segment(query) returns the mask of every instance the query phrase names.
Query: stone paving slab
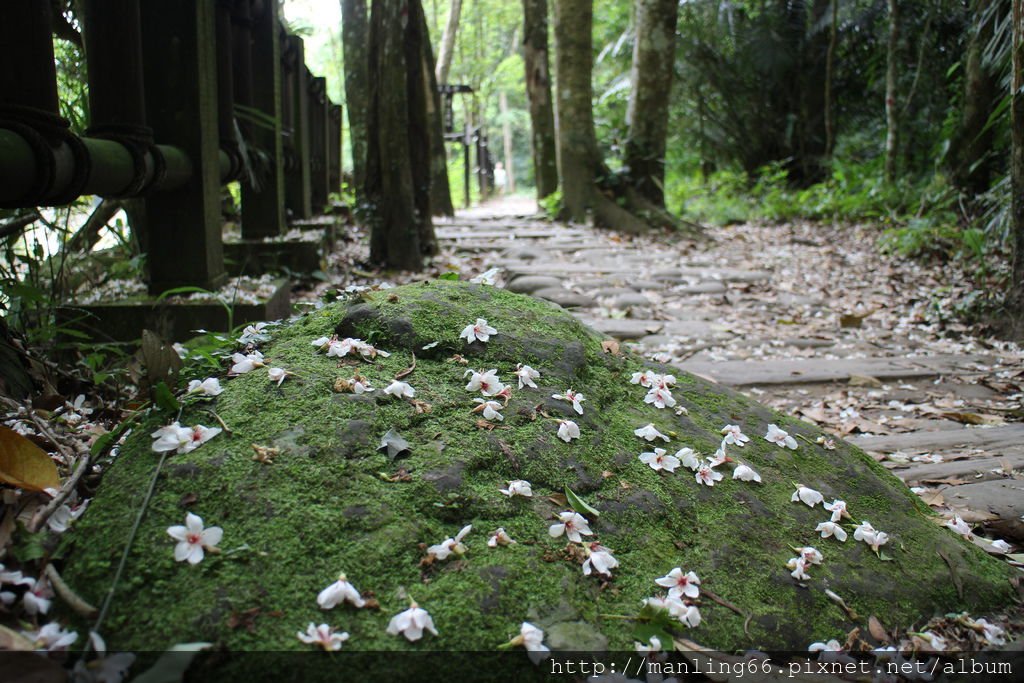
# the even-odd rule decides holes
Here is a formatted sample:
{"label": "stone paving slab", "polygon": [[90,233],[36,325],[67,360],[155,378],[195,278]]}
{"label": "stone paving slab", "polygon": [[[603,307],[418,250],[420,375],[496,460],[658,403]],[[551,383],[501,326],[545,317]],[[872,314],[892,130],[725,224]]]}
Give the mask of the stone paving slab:
{"label": "stone paving slab", "polygon": [[609,336],[619,340],[637,340],[651,335],[662,334],[673,337],[705,338],[724,334],[724,331],[714,324],[701,320],[676,320],[670,321],[623,318],[616,319],[612,318],[593,319],[581,318],[584,323]]}
{"label": "stone paving slab", "polygon": [[966,448],[977,448],[995,452],[1005,448],[1024,444],[1024,423],[1015,423],[994,427],[969,427],[957,429],[936,431],[919,431],[902,434],[858,437],[852,442],[868,451],[889,453],[899,451],[909,454],[913,453]]}
{"label": "stone paving slab", "polygon": [[967,479],[973,481],[1001,479],[1003,467],[1008,466],[1013,469],[1024,469],[1024,447],[1014,447],[1013,451],[994,456],[979,455],[962,459],[946,461],[940,463],[916,464],[909,467],[895,468],[890,471],[909,485],[918,485],[931,481],[950,479]]}
{"label": "stone paving slab", "polygon": [[682,369],[730,386],[819,383],[846,381],[851,375],[867,376],[883,379],[895,379],[936,376],[969,370],[971,364],[986,361],[985,357],[973,355],[936,355],[927,357],[909,358],[813,359],[786,361],[773,360],[763,361],[726,361],[722,362],[688,361],[679,365]]}

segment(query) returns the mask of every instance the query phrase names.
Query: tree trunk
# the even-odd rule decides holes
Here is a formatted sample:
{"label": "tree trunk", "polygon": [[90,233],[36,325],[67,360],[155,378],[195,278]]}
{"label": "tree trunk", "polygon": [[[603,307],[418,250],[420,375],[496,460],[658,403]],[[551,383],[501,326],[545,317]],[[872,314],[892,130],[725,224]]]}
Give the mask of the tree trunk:
{"label": "tree trunk", "polygon": [[1024,0],[1012,0],[1012,46],[1011,131],[1012,142],[1011,165],[1011,220],[1013,255],[1012,279],[1007,299],[1013,334],[1018,338],[1024,337]]}
{"label": "tree trunk", "polygon": [[511,122],[508,111],[507,94],[502,89],[499,93],[499,109],[502,119],[503,151],[503,155],[506,174],[506,183],[503,189],[506,193],[514,193],[515,189],[515,185],[513,147],[513,138]]}
{"label": "tree trunk", "polygon": [[561,180],[564,212],[567,219],[585,223],[593,191],[595,171],[599,163],[592,111],[592,0],[558,0],[555,4],[555,24],[558,121],[559,175]]}
{"label": "tree trunk", "polygon": [[369,210],[371,261],[386,267],[407,270],[421,270],[423,266],[423,250],[431,245],[422,238],[432,234],[429,213],[429,198],[424,196],[429,190],[429,143],[425,135],[425,113],[410,111],[416,104],[425,108],[422,92],[421,56],[415,21],[409,21],[408,0],[374,0],[371,13],[369,40],[369,96],[365,195]]}
{"label": "tree trunk", "polygon": [[425,54],[429,47],[427,27],[420,0],[406,0],[405,55],[409,126],[408,136],[410,155],[410,165],[413,182],[420,250],[422,254],[431,255],[439,252],[431,220],[431,180],[433,172],[432,127],[433,122],[429,112],[434,106],[434,94],[428,90],[431,79],[424,77]]}
{"label": "tree trunk", "polygon": [[420,31],[423,37],[422,44],[422,72],[427,95],[426,106],[430,139],[430,214],[436,216],[454,216],[454,210],[451,197],[448,175],[446,147],[443,127],[441,97],[438,91],[438,83],[435,77],[435,65],[432,47],[430,43],[428,27],[421,3],[417,3],[419,10]]}
{"label": "tree trunk", "polygon": [[674,71],[676,26],[678,13],[678,0],[636,0],[636,37],[633,54],[631,79],[632,85],[627,116],[629,131],[625,149],[625,162],[636,191],[657,206],[664,208],[664,182],[666,143],[670,97]]}
{"label": "tree trunk", "polygon": [[838,44],[838,0],[831,0],[831,14],[829,40],[826,63],[824,102],[825,130],[825,157],[830,160],[834,151],[836,126],[834,95],[835,56]]}
{"label": "tree trunk", "polygon": [[545,198],[558,189],[558,171],[553,106],[551,97],[550,66],[548,51],[548,9],[547,0],[523,0],[524,20],[524,46],[525,78],[531,118],[531,144],[538,200]]}
{"label": "tree trunk", "polygon": [[440,42],[435,74],[437,83],[447,85],[460,18],[462,0],[451,0],[450,9],[447,22]]}
{"label": "tree trunk", "polygon": [[608,182],[612,175],[604,164],[597,146],[592,110],[591,72],[593,59],[592,40],[592,0],[559,0],[555,4],[555,23],[557,88],[559,169],[563,200],[562,218],[582,222],[586,221],[588,211],[592,211],[595,225],[629,233],[642,233],[654,226],[681,229],[685,226],[627,185]]}
{"label": "tree trunk", "polygon": [[353,184],[357,198],[357,205],[362,203],[362,194],[366,179],[367,132],[367,117],[369,82],[368,77],[368,38],[369,30],[366,0],[341,0],[345,82],[345,103],[348,114],[350,135],[350,145],[353,163]]}
{"label": "tree trunk", "polygon": [[887,44],[887,58],[885,103],[886,123],[887,128],[885,144],[884,178],[887,183],[891,183],[895,180],[898,150],[899,127],[898,112],[896,99],[897,83],[897,65],[899,54],[898,47],[900,36],[900,29],[899,0],[888,0],[889,14],[889,32]]}
{"label": "tree trunk", "polygon": [[823,180],[825,173],[825,159],[827,154],[826,93],[828,54],[830,37],[824,28],[831,0],[815,0],[810,4],[809,21],[806,7],[800,18],[803,35],[800,57],[800,67],[797,77],[800,84],[800,97],[798,113],[798,139],[796,143],[797,158],[791,178],[797,185],[806,186]]}
{"label": "tree trunk", "polygon": [[995,69],[985,61],[984,54],[987,44],[991,39],[996,18],[992,0],[975,0],[972,4],[972,24],[970,28],[964,63],[964,95],[961,121],[950,142],[947,165],[954,183],[959,189],[971,195],[981,194],[988,189],[993,171],[993,161],[992,150],[995,127],[985,127],[996,104],[999,87],[999,77]]}

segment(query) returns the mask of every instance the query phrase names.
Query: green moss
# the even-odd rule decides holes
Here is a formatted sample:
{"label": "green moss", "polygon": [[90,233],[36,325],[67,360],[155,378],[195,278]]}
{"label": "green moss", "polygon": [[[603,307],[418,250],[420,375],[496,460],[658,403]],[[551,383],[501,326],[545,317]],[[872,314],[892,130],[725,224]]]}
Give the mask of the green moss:
{"label": "green moss", "polygon": [[[508,640],[527,619],[554,633],[575,634],[581,621],[616,649],[631,649],[633,622],[603,615],[635,615],[643,598],[658,593],[653,581],[677,565],[698,572],[706,589],[737,606],[750,620],[706,599],[701,604],[704,622],[690,637],[716,648],[805,648],[810,641],[837,637],[854,626],[823,592],[829,587],[863,616],[878,615],[888,625],[917,623],[940,611],[994,608],[1011,598],[1007,568],[935,524],[901,483],[861,452],[844,442],[830,452],[802,441],[797,451],[782,450],[761,439],[771,421],[813,441],[821,432],[695,377],[680,375],[676,394],[688,415],[643,404],[644,390],[628,381],[641,359],[602,353],[600,337],[555,306],[492,288],[433,281],[369,294],[360,301],[332,305],[277,329],[264,351],[273,364],[296,373],[277,389],[261,371],[229,380],[212,407],[232,430],[191,453],[167,459],[114,601],[105,636],[117,649],[159,649],[184,640],[210,640],[228,649],[305,649],[294,635],[310,621],[325,621],[352,634],[346,647],[359,649],[492,648]],[[105,594],[158,458],[149,450],[155,417],[132,435],[107,473],[101,491],[72,535],[75,543],[64,577],[87,599],[98,603]],[[671,451],[686,446],[713,454],[724,423],[740,424],[753,441],[729,452],[761,473],[761,485],[725,479],[713,488],[698,486],[689,470],[663,475],[639,463],[637,454],[652,447],[632,432],[649,421],[672,438]],[[608,584],[587,576],[546,529],[563,507],[550,499],[568,485],[603,512],[592,528],[621,564]],[[848,501],[855,522],[865,518],[892,535],[886,563],[862,543],[819,538],[813,529],[828,513],[790,500],[796,482]],[[467,368],[495,369],[507,383],[520,361],[540,370],[539,390],[515,390],[497,429],[478,429],[463,375]],[[187,508],[225,530],[222,551],[194,567],[174,562],[166,526],[180,524]],[[311,347],[310,340],[336,331],[369,339],[392,355],[372,362],[329,359]],[[319,611],[314,597],[342,570],[359,589],[374,593],[382,609]],[[406,593],[431,612],[441,635],[413,644],[384,633],[389,618],[407,606]],[[466,557],[422,567],[423,546],[439,542],[472,522]],[[432,410],[425,414],[379,391],[412,361],[416,352],[416,368],[407,379]],[[801,545],[816,545],[826,556],[804,588],[795,583],[784,564]],[[487,318],[500,332],[489,343],[465,345],[459,331],[478,317]],[[359,371],[379,390],[364,396],[333,393],[334,381]],[[376,447],[392,427],[410,442],[412,449],[392,462]],[[536,497],[508,499],[498,490],[514,477],[532,481]],[[550,396],[571,386],[587,396],[582,417]],[[577,420],[583,436],[569,445],[556,437],[557,418]],[[253,461],[251,444],[278,446],[284,451],[270,466]],[[501,526],[519,543],[490,550],[485,538]],[[228,627],[232,615],[256,609],[252,629]],[[192,406],[181,422],[213,422],[206,406]],[[956,569],[965,597],[959,597],[942,552]],[[404,468],[410,481],[387,481]]]}

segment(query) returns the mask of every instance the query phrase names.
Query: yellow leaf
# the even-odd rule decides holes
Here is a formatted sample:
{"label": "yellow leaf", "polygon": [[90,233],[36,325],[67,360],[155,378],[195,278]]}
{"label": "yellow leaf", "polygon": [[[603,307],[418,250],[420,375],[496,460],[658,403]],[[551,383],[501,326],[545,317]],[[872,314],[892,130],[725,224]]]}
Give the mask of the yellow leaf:
{"label": "yellow leaf", "polygon": [[0,427],[0,482],[31,491],[41,491],[47,488],[57,489],[61,485],[56,466],[48,454],[24,437],[6,427]]}
{"label": "yellow leaf", "polygon": [[26,637],[15,631],[0,624],[0,650],[9,651],[32,651],[36,649],[35,644]]}

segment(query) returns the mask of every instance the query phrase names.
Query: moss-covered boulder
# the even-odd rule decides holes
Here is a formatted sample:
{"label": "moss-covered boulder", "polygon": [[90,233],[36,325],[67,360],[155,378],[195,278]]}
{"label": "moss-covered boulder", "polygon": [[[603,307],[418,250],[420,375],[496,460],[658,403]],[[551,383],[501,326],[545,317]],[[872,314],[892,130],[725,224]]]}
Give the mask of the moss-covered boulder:
{"label": "moss-covered boulder", "polygon": [[[819,430],[698,378],[679,373],[673,394],[685,412],[644,404],[645,389],[629,381],[645,364],[641,358],[604,349],[601,337],[554,305],[489,287],[437,281],[372,292],[316,311],[272,330],[262,350],[274,365],[295,373],[277,387],[262,369],[224,381],[225,391],[210,404],[187,407],[181,423],[213,425],[212,408],[231,429],[187,454],[170,456],[160,474],[103,631],[117,649],[159,650],[175,642],[207,640],[231,650],[310,648],[295,637],[310,622],[326,622],[351,634],[345,649],[493,649],[516,635],[523,620],[542,627],[552,648],[631,650],[641,601],[664,591],[653,581],[678,566],[702,580],[701,625],[677,628],[695,641],[717,648],[806,648],[811,641],[840,637],[858,624],[825,593],[834,590],[863,621],[875,614],[891,627],[917,625],[938,612],[993,609],[1010,600],[1009,570],[942,526],[901,483],[858,449],[841,442],[831,451],[815,443]],[[85,597],[98,603],[105,594],[158,461],[149,434],[162,423],[155,417],[136,428],[107,472],[99,494],[74,531],[64,578]],[[728,454],[759,472],[762,483],[734,480],[728,463],[714,487],[699,485],[690,469],[656,472],[637,457],[654,446],[633,433],[648,422],[670,437],[669,454],[686,446],[710,457],[719,446],[723,425],[738,424],[752,441]],[[583,552],[547,531],[565,504],[567,487],[599,511],[590,528],[619,561],[610,579],[583,575]],[[221,550],[194,566],[175,560],[167,526],[182,524],[187,510],[224,529]],[[494,368],[513,389],[501,421],[482,422],[463,373]],[[848,503],[847,542],[821,537],[814,530],[830,513],[790,500],[797,482]],[[408,606],[407,594],[429,611],[439,633],[413,643],[385,632],[390,619]],[[372,360],[328,357],[310,341],[331,334],[362,338],[391,353]],[[380,608],[342,606],[323,613],[315,598],[341,572]],[[423,564],[427,549],[469,525],[464,556]],[[816,546],[825,558],[798,583],[785,565],[799,546]],[[853,526],[865,519],[891,536],[881,556],[853,537]],[[459,332],[481,316],[498,330],[488,342],[467,344]],[[414,364],[404,380],[415,388],[418,405],[382,392],[395,376]],[[798,449],[781,448],[763,438],[771,423],[798,437]],[[514,371],[520,362],[539,370],[538,388],[516,389]],[[533,498],[507,496],[499,491],[515,478],[532,482]],[[585,396],[582,416],[553,396],[571,387]],[[574,419],[582,434],[568,444],[557,436],[558,419]],[[407,441],[409,449],[390,454],[378,446],[391,429]],[[377,390],[355,394],[342,386],[358,372]],[[491,549],[486,539],[501,526],[517,544]],[[253,444],[281,449],[271,464],[254,459]]]}

